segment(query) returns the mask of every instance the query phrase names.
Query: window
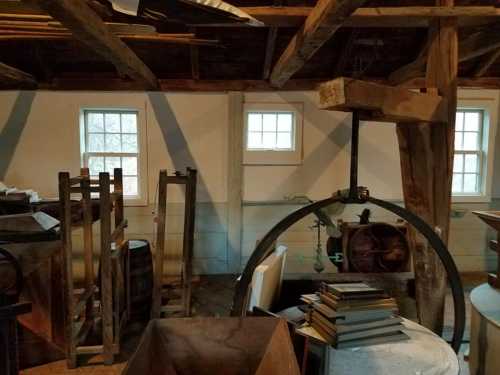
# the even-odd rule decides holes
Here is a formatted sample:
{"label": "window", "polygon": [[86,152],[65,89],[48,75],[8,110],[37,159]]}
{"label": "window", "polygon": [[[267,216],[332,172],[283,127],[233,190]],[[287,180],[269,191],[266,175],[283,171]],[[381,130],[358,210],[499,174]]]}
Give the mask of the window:
{"label": "window", "polygon": [[294,149],[294,135],[295,121],[293,112],[252,112],[247,112],[247,150],[261,150],[284,151],[290,151]]}
{"label": "window", "polygon": [[301,163],[302,157],[302,114],[303,103],[245,103],[244,120],[245,125],[244,154],[244,163],[251,165],[296,165]]}
{"label": "window", "polygon": [[125,199],[137,199],[141,196],[140,175],[139,135],[138,126],[138,112],[131,110],[83,110],[82,155],[83,165],[89,168],[90,176],[98,177],[99,172],[108,172],[113,175],[114,168],[122,168],[124,192]]}
{"label": "window", "polygon": [[484,110],[464,109],[456,112],[455,145],[455,149],[453,169],[453,177],[452,192],[456,195],[479,195],[482,193],[483,177],[483,162],[484,158],[483,153],[483,134]]}

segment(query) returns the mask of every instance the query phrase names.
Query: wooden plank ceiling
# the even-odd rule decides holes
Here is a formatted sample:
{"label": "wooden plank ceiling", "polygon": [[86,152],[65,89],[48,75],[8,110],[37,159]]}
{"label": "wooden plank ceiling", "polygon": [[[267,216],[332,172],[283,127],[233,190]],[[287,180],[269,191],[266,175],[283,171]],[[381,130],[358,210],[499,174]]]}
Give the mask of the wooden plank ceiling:
{"label": "wooden plank ceiling", "polygon": [[185,24],[176,20],[154,19],[146,16],[134,17],[114,12],[107,0],[7,0],[0,3],[0,89],[35,87],[50,89],[142,90],[149,89],[198,91],[229,90],[313,89],[320,82],[342,76],[400,84],[410,87],[422,87],[427,53],[427,30],[430,20],[446,16],[457,17],[459,26],[459,86],[500,88],[500,0],[457,0],[454,8],[434,7],[432,0],[225,0],[265,23],[265,27],[250,27],[240,24]]}

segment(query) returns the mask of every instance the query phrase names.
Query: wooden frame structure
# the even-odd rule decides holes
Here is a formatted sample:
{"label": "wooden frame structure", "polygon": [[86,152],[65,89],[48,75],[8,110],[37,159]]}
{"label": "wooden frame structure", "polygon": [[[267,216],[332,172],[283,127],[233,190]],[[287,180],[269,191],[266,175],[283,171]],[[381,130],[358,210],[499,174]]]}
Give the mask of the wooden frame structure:
{"label": "wooden frame structure", "polygon": [[[88,168],[82,168],[81,176],[73,178],[66,172],[59,172],[59,193],[61,208],[61,236],[63,251],[63,276],[65,343],[68,368],[77,367],[77,356],[87,354],[104,354],[104,364],[113,364],[114,355],[120,351],[120,336],[121,330],[129,315],[129,298],[125,298],[125,311],[120,311],[122,304],[119,291],[125,289],[126,297],[130,289],[128,285],[122,285],[121,269],[123,261],[125,267],[129,267],[127,245],[124,239],[124,230],[127,226],[127,222],[124,218],[123,201],[123,181],[121,169],[114,169],[114,177],[111,181],[109,173],[100,173],[98,180],[91,180]],[[83,217],[84,274],[85,278],[83,293],[76,299],[73,275],[73,250],[71,234],[71,194],[81,194]],[[101,250],[100,255],[100,286],[95,281],[93,258],[92,202],[91,193],[99,193],[100,237]],[[86,346],[83,343],[94,324],[96,315],[102,317],[102,345]],[[95,309],[95,296],[98,291],[100,295],[99,312]],[[114,229],[112,229],[112,211],[114,211]],[[110,192],[113,184],[114,191]]]}
{"label": "wooden frame structure", "polygon": [[[155,268],[152,311],[152,318],[156,319],[161,317],[162,313],[177,313],[181,312],[184,316],[191,317],[192,267],[193,249],[194,243],[195,211],[197,173],[196,169],[187,168],[185,176],[178,172],[169,177],[166,170],[161,170],[159,178],[156,251],[155,256]],[[182,279],[182,295],[180,304],[172,305],[162,305],[163,289],[163,281],[165,248],[167,200],[167,189],[168,185],[185,185],[184,227],[183,234],[182,271],[181,277]]]}

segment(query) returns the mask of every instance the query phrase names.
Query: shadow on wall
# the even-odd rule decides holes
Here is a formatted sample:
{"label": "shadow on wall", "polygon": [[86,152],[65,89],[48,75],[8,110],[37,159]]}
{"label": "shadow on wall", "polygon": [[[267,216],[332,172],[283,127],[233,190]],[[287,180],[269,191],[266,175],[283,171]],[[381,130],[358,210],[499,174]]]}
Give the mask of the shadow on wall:
{"label": "shadow on wall", "polygon": [[4,179],[25,126],[36,94],[36,91],[20,91],[13,106],[10,114],[0,134],[0,180]]}
{"label": "shadow on wall", "polygon": [[214,216],[218,219],[216,225],[222,227],[221,219],[216,215],[217,211],[203,178],[203,171],[200,171],[194,158],[189,148],[188,144],[170,104],[164,94],[160,92],[149,92],[148,96],[158,124],[159,124],[167,150],[173,162],[175,170],[184,172],[187,166],[198,170],[198,197],[201,194],[206,196],[206,206],[208,206],[209,211],[214,213]]}

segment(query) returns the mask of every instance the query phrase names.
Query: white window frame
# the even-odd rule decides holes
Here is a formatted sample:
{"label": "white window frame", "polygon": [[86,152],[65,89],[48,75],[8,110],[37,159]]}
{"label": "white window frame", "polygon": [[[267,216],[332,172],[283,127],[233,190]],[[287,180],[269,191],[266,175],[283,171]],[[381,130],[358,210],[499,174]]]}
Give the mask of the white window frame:
{"label": "white window frame", "polygon": [[481,158],[479,162],[481,167],[480,182],[480,192],[476,194],[456,193],[452,195],[452,203],[485,203],[491,201],[492,191],[493,167],[494,157],[496,130],[498,122],[498,112],[499,98],[498,93],[492,90],[463,90],[459,95],[457,105],[457,110],[479,110],[483,112],[483,122],[481,130],[481,152],[480,150]]}
{"label": "white window frame", "polygon": [[[243,151],[243,165],[301,165],[303,156],[302,150],[303,146],[302,138],[303,130],[303,110],[304,106],[302,102],[290,103],[276,103],[266,102],[262,103],[256,102],[245,102],[243,114],[244,128]],[[294,121],[292,132],[293,132],[292,149],[288,150],[284,149],[271,149],[267,150],[253,149],[247,149],[248,123],[248,112],[276,113],[283,112],[292,112]]]}
{"label": "white window frame", "polygon": [[[147,168],[146,142],[147,142],[145,127],[145,115],[141,109],[135,108],[114,106],[112,107],[84,107],[80,109],[80,139],[81,161],[82,167],[88,167],[88,160],[89,156],[114,156],[116,157],[137,156],[138,160],[138,195],[134,196],[124,196],[124,206],[146,206],[148,201]],[[86,112],[93,112],[111,113],[132,112],[137,113],[137,144],[138,148],[137,153],[123,153],[101,152],[86,152],[86,147],[88,143],[88,133],[86,129]]]}

